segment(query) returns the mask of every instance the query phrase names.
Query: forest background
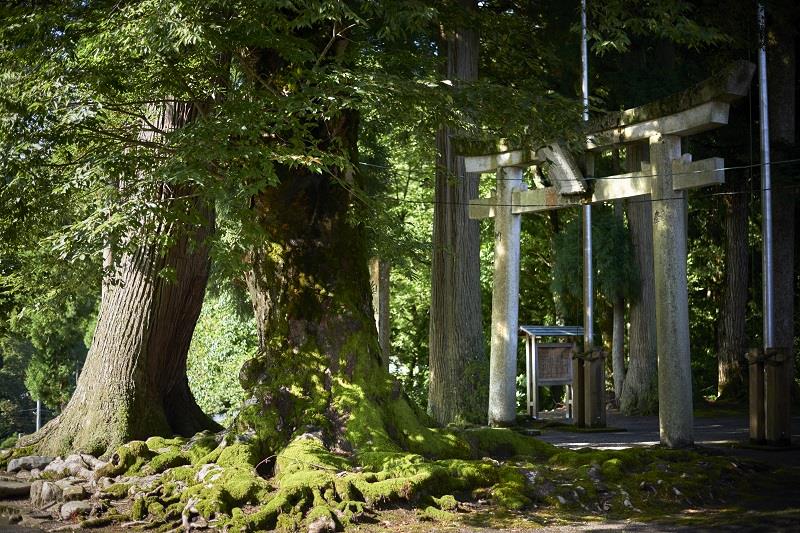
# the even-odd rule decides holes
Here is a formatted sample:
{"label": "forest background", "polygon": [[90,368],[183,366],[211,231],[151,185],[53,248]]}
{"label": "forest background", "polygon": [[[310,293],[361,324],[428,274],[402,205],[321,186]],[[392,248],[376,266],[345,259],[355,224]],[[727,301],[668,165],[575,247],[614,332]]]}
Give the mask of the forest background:
{"label": "forest background", "polygon": [[[445,2],[436,7],[410,2],[383,2],[365,10],[375,19],[349,30],[365,52],[351,71],[325,74],[352,91],[349,102],[338,98],[334,105],[357,107],[360,117],[358,172],[363,176],[363,188],[353,192],[361,206],[358,223],[367,229],[371,254],[391,265],[391,370],[417,405],[428,408],[430,381],[429,349],[434,211],[437,207],[437,131],[444,124],[483,136],[494,134],[575,138],[580,130],[578,5],[571,2]],[[80,158],[104,153],[103,138],[91,134],[92,106],[76,106],[60,117],[65,142],[88,150],[57,151],[45,140],[14,137],[14,123],[4,121],[0,230],[0,438],[34,431],[34,402],[39,398],[54,417],[68,402],[91,342],[101,293],[105,240],[123,233],[148,205],[134,205],[130,211],[110,209],[102,169],[81,166]],[[760,344],[761,314],[760,209],[756,93],[734,107],[729,127],[693,138],[688,150],[698,159],[707,154],[725,156],[727,184],[719,191],[699,191],[690,195],[688,267],[693,378],[696,398],[745,398],[743,352]],[[686,88],[734,59],[754,60],[757,43],[754,2],[650,2],[611,0],[588,3],[591,42],[590,79],[593,112],[631,107]],[[258,332],[242,277],[241,258],[247,230],[234,203],[269,185],[244,179],[236,191],[210,187],[218,202],[218,233],[212,245],[212,274],[188,357],[188,381],[200,407],[223,423],[231,420],[247,396],[238,379],[241,366],[259,350]],[[550,215],[523,217],[520,318],[526,324],[581,323],[579,210],[567,210]],[[798,152],[793,125],[796,121],[797,6],[788,0],[770,3],[771,102],[775,120],[776,239],[784,246],[778,267],[790,273],[782,293],[793,309],[798,283],[795,253]],[[641,283],[636,264],[637,241],[631,234],[630,213],[621,223],[612,205],[596,208],[595,223],[599,340],[611,351],[614,303],[624,298],[627,323]],[[446,28],[466,25],[478,31],[478,80],[462,91],[443,73]],[[160,35],[177,55],[205,45],[190,12],[202,18],[201,8],[188,1],[175,2],[164,21],[148,20],[142,31]],[[488,359],[493,231],[491,221],[480,223],[480,292],[469,296],[480,301],[481,354]],[[4,58],[19,52],[20,28],[7,25],[2,28]],[[43,76],[35,81],[36,89],[56,101],[69,91]],[[630,406],[630,412],[654,412],[653,394]],[[217,150],[208,157],[240,163],[246,154]],[[619,168],[628,154],[608,154],[601,165]],[[625,359],[644,350],[626,335]],[[797,348],[796,317],[789,313],[788,334]],[[87,75],[102,76],[109,58],[95,57],[97,70]],[[53,49],[52,35],[42,37],[40,54]],[[297,165],[325,167],[311,154]],[[652,388],[653,374],[628,378],[652,381],[631,387]],[[7,111],[26,98],[7,98],[3,104]],[[319,8],[344,9],[338,2],[317,2]],[[114,9],[98,1],[98,18]],[[479,190],[487,194],[493,181],[485,176]],[[29,21],[47,29],[47,15]],[[246,122],[230,126],[246,137]],[[106,169],[126,162],[103,159]],[[8,74],[0,83],[13,84]]]}

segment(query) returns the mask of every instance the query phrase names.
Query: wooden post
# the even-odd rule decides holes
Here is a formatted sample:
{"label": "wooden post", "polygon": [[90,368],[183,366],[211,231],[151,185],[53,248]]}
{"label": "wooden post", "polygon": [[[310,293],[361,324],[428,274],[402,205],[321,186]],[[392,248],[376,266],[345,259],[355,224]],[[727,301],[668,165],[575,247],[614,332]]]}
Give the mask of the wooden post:
{"label": "wooden post", "polygon": [[495,245],[490,362],[488,423],[493,426],[508,426],[516,423],[516,372],[519,288],[519,255],[521,216],[512,212],[512,193],[522,188],[522,167],[498,167],[497,172],[497,190],[495,210]]}
{"label": "wooden post", "polygon": [[584,376],[585,426],[594,428],[605,427],[606,423],[605,400],[605,354],[599,350],[594,350],[589,353],[584,361]]}
{"label": "wooden post", "polygon": [[791,443],[791,424],[790,405],[791,393],[790,382],[786,379],[789,362],[789,350],[784,348],[772,348],[765,351],[764,374],[764,383],[765,439],[768,444],[778,446],[785,446]]}
{"label": "wooden post", "polygon": [[534,363],[535,345],[535,337],[530,335],[526,335],[526,377],[527,409],[529,417],[536,418],[538,415],[538,393],[536,385],[536,368]]}
{"label": "wooden post", "polygon": [[575,427],[585,427],[586,423],[586,406],[584,360],[583,357],[575,354],[572,361],[573,367],[572,404],[573,419]]}
{"label": "wooden post", "polygon": [[681,159],[681,139],[676,136],[656,134],[650,137],[650,161],[654,176],[651,191],[653,228],[654,272],[656,292],[656,304],[660,441],[671,448],[689,446],[693,442],[692,382],[689,337],[686,223],[687,200],[685,191],[674,191],[673,176],[673,161]]}
{"label": "wooden post", "polygon": [[765,418],[764,363],[762,351],[756,348],[749,351],[747,356],[749,364],[749,433],[750,441],[756,444],[763,444],[765,441]]}

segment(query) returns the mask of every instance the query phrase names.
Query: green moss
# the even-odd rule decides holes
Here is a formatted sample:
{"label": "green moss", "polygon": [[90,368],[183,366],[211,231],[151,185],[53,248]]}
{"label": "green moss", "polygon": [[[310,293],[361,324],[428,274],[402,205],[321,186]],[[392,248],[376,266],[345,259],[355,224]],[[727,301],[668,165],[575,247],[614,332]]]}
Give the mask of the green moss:
{"label": "green moss", "polygon": [[89,529],[110,526],[114,520],[110,517],[99,517],[97,518],[91,518],[80,522],[79,527],[83,529]]}
{"label": "green moss", "polygon": [[35,446],[24,446],[26,447],[14,448],[8,450],[4,450],[0,455],[0,467],[4,471],[7,467],[8,462],[12,459],[22,457],[33,455],[37,452]]}
{"label": "green moss", "polygon": [[276,456],[275,471],[276,480],[280,480],[284,476],[292,473],[311,469],[320,470],[326,470],[332,472],[339,472],[349,469],[349,464],[347,460],[328,451],[320,440],[314,437],[302,435],[292,441]]}
{"label": "green moss", "polygon": [[104,489],[101,494],[104,498],[108,497],[108,498],[116,500],[127,498],[131,484],[127,483],[116,483]]}
{"label": "green moss", "polygon": [[189,482],[193,481],[197,473],[197,468],[186,465],[184,466],[179,466],[169,469],[164,472],[164,481],[174,481]]}
{"label": "green moss", "polygon": [[368,471],[376,472],[381,471],[389,471],[399,473],[404,473],[415,472],[420,466],[426,462],[425,458],[421,455],[403,452],[369,452],[359,454],[357,457],[358,464],[363,467]]}
{"label": "green moss", "polygon": [[467,490],[474,487],[487,487],[499,482],[498,470],[495,464],[484,461],[449,460],[436,463],[446,469],[447,473],[448,484],[452,490]]}
{"label": "green moss", "polygon": [[151,501],[147,506],[147,513],[152,516],[162,519],[164,518],[165,510],[164,506],[161,502],[155,501]]}
{"label": "green moss", "polygon": [[443,522],[449,522],[456,521],[458,518],[456,514],[448,511],[438,509],[432,506],[427,506],[421,513],[422,517],[427,519],[432,520]]}
{"label": "green moss", "polygon": [[129,520],[129,515],[119,513],[115,512],[111,512],[101,517],[90,518],[82,521],[78,524],[81,529],[88,529],[104,527],[117,523]]}
{"label": "green moss", "polygon": [[[248,504],[256,503],[267,497],[270,489],[269,484],[258,476],[252,466],[237,466],[220,467],[208,474],[202,482],[194,484],[182,490],[177,490],[178,484],[175,491],[183,504],[191,500],[197,500],[196,507],[200,515],[208,519],[216,515],[230,513],[232,509]],[[188,469],[183,472],[178,471],[178,478],[195,471],[195,467],[180,467],[180,469]],[[236,454],[227,458],[231,459],[242,456]],[[169,470],[167,476],[171,475],[174,470]]]}
{"label": "green moss", "polygon": [[525,436],[506,428],[482,428],[466,429],[461,435],[471,444],[473,457],[512,458],[510,457],[524,456],[536,458],[548,458],[557,452],[558,448],[535,438]]}
{"label": "green moss", "polygon": [[365,502],[359,501],[350,500],[339,502],[336,507],[338,511],[338,516],[341,523],[346,526],[351,524],[354,522],[359,520],[363,515],[367,506]]}
{"label": "green moss", "polygon": [[155,436],[147,439],[145,443],[149,450],[155,453],[161,453],[165,451],[169,448],[180,447],[186,443],[186,439],[179,437],[169,439],[159,436]]}
{"label": "green moss", "polygon": [[615,457],[604,461],[601,466],[601,472],[606,480],[615,482],[621,480],[623,476],[622,465],[622,460]]}
{"label": "green moss", "polygon": [[186,452],[192,464],[203,464],[199,461],[218,448],[218,443],[214,435],[201,433],[195,436],[192,440]]}
{"label": "green moss", "polygon": [[259,460],[250,445],[242,443],[237,443],[223,448],[215,462],[222,467],[231,466],[240,468],[249,467],[253,467],[257,464]]}
{"label": "green moss", "polygon": [[493,486],[490,493],[494,501],[499,505],[507,509],[518,510],[524,508],[532,503],[531,499],[526,495],[527,489],[527,485],[525,477],[516,467],[504,466],[499,469],[499,476],[500,480],[497,484]]}
{"label": "green moss", "polygon": [[309,510],[306,514],[305,518],[305,522],[309,524],[319,519],[328,519],[332,520],[335,525],[338,522],[336,514],[334,514],[329,506],[323,504],[321,505],[316,505]]}
{"label": "green moss", "polygon": [[353,487],[362,495],[364,501],[370,504],[379,504],[392,501],[406,500],[412,501],[421,496],[440,492],[442,488],[448,486],[447,471],[440,466],[430,463],[425,463],[419,467],[415,474],[393,477],[378,476],[378,480],[370,483],[364,476],[356,476],[352,478]]}
{"label": "green moss", "polygon": [[130,513],[131,519],[136,520],[141,520],[147,516],[147,502],[143,496],[138,496],[134,501],[132,505]]}
{"label": "green moss", "polygon": [[454,496],[450,495],[445,495],[439,498],[435,497],[433,499],[438,509],[445,511],[454,511],[458,509],[458,503]]}
{"label": "green moss", "polygon": [[386,424],[390,430],[390,434],[407,450],[431,458],[469,458],[471,451],[469,445],[451,430],[430,428],[421,423],[419,415],[403,396],[389,403]]}
{"label": "green moss", "polygon": [[130,474],[139,472],[142,468],[154,455],[143,441],[132,441],[119,447],[106,465],[97,470],[99,476],[113,477],[122,474]]}
{"label": "green moss", "polygon": [[168,448],[168,450],[154,457],[145,467],[146,472],[152,474],[161,473],[168,469],[186,465],[190,463],[190,460],[188,456],[177,448]]}
{"label": "green moss", "polygon": [[296,510],[292,510],[292,511],[279,514],[277,518],[276,529],[280,531],[300,531],[303,523],[303,517],[302,513]]}
{"label": "green moss", "polygon": [[184,505],[178,501],[167,506],[164,513],[164,520],[169,521],[175,520],[181,518]]}
{"label": "green moss", "polygon": [[223,473],[221,480],[222,491],[229,509],[237,505],[254,502],[261,491],[266,491],[268,487],[265,481],[256,476],[251,470],[229,469]]}

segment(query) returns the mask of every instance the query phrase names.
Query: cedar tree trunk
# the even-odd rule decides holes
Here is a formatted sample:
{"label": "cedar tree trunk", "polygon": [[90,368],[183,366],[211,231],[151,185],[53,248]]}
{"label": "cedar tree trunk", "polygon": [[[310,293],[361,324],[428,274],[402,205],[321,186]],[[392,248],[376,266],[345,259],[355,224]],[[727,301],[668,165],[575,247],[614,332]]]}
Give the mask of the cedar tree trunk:
{"label": "cedar tree trunk", "polygon": [[[625,319],[625,302],[623,296],[617,296],[613,301],[612,352],[612,369],[614,392],[614,399],[617,406],[619,405],[625,379],[624,341]],[[614,202],[614,213],[615,217],[622,221],[623,215],[622,201],[618,200]]]}
{"label": "cedar tree trunk", "polygon": [[[116,264],[115,283],[104,283],[97,325],[92,344],[72,398],[62,413],[21,444],[37,443],[40,453],[58,455],[72,450],[98,454],[130,440],[177,433],[188,436],[200,430],[218,428],[198,407],[189,389],[186,374],[186,360],[190,343],[202,305],[209,271],[209,256],[205,241],[214,227],[214,211],[200,200],[194,199],[178,206],[176,198],[190,195],[189,186],[177,187],[160,184],[155,195],[163,205],[198,214],[196,224],[190,226],[183,222],[158,222],[155,234],[170,238],[171,242],[166,251],[150,241],[132,252],[123,254]],[[167,132],[182,126],[194,116],[193,105],[175,102],[164,106],[156,122],[158,128]],[[154,132],[143,132],[142,137],[154,137]],[[161,276],[164,271],[174,271],[174,276]]]}
{"label": "cedar tree trunk", "polygon": [[[488,371],[483,339],[480,280],[480,239],[478,222],[469,219],[467,205],[470,199],[477,197],[478,175],[465,173],[463,157],[456,156],[452,143],[453,131],[444,126],[436,135],[438,153],[435,187],[429,350],[429,366],[430,370],[428,412],[438,424],[485,421],[488,408]],[[456,31],[448,30],[443,38],[447,50],[446,79],[468,81],[477,79],[479,43],[477,31],[460,27]],[[475,0],[462,0],[461,4],[467,11],[475,8]]]}
{"label": "cedar tree trunk", "polygon": [[[657,361],[655,323],[655,291],[653,267],[652,208],[649,198],[634,198],[628,202],[627,213],[639,279],[638,287],[630,305],[629,364],[620,402],[621,412],[626,415],[639,414],[657,414]],[[628,148],[625,164],[629,171],[640,169],[643,150],[641,145],[633,145]]]}
{"label": "cedar tree trunk", "polygon": [[739,398],[745,396],[743,359],[747,350],[746,319],[749,269],[748,236],[749,197],[739,193],[743,191],[740,185],[734,185],[732,194],[724,197],[725,213],[725,280],[719,328],[718,381],[718,398]]}

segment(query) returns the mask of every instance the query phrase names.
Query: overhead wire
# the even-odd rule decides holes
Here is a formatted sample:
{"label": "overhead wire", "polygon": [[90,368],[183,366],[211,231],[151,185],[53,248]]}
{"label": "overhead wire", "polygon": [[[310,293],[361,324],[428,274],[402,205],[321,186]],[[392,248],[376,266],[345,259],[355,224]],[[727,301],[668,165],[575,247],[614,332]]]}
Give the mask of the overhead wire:
{"label": "overhead wire", "polygon": [[[749,164],[737,165],[724,167],[717,169],[706,169],[690,170],[672,173],[673,176],[698,174],[712,171],[741,170],[764,166],[760,163],[751,163]],[[620,175],[606,176],[584,177],[584,180],[588,181],[618,179],[647,179],[657,177],[657,174],[653,174],[633,173],[637,175],[630,175],[624,174]],[[410,169],[400,169],[390,166],[359,162],[360,165],[389,170],[399,173],[410,174],[416,172]],[[777,161],[772,161],[766,165],[773,166],[783,164],[800,163],[800,158],[794,158]],[[412,180],[421,183],[426,183],[432,181],[433,175],[429,178],[423,178]],[[505,180],[506,178],[491,177],[492,180]],[[572,181],[572,180],[560,178],[555,181]],[[484,172],[480,174],[489,174],[489,172]],[[550,181],[553,181],[551,177]]]}
{"label": "overhead wire", "polygon": [[[691,199],[697,199],[738,195],[748,195],[755,196],[766,190],[776,191],[800,189],[800,181],[799,183],[787,186],[773,187],[769,189],[754,189],[751,184],[750,190],[740,191],[725,191],[691,195]],[[423,205],[455,205],[466,206],[475,205],[468,202],[460,202],[438,201],[431,199],[412,199],[406,198],[400,199],[388,194],[382,195],[399,203],[405,203]],[[489,207],[539,207],[557,209],[582,205],[577,201],[576,204],[562,205],[522,203],[508,204],[481,204]],[[650,203],[679,200],[683,200],[685,196],[681,195],[672,198],[654,199],[641,197],[646,195],[632,196],[625,199],[628,203]],[[720,168],[714,171],[741,170],[763,166],[758,162],[757,164],[738,165]],[[800,163],[800,158],[772,161],[769,165],[776,165],[796,163]],[[673,172],[672,176],[683,175],[688,175],[705,172],[710,170],[699,170],[684,172]],[[393,170],[393,168],[370,164],[366,165]],[[419,179],[414,181],[425,183],[431,179]],[[651,178],[656,177],[656,173],[648,176],[633,176]],[[630,179],[630,177],[619,177],[619,179]],[[594,178],[598,179],[615,179],[613,178]]]}

